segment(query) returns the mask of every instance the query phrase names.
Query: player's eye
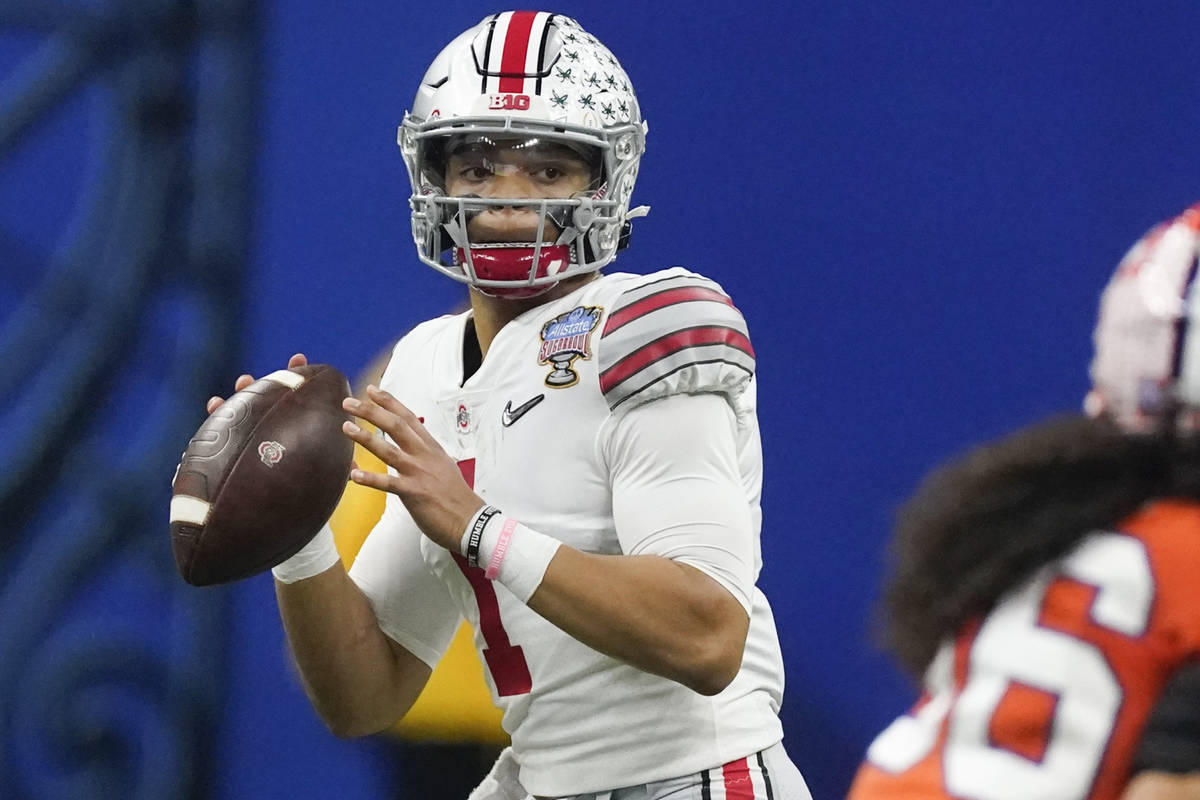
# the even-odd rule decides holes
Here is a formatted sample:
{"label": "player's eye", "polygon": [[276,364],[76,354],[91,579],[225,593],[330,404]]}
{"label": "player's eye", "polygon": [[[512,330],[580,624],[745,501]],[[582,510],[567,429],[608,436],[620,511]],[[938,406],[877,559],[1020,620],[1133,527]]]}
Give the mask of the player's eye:
{"label": "player's eye", "polygon": [[557,164],[547,164],[538,167],[532,173],[533,177],[544,183],[556,183],[572,177],[579,172],[572,169],[569,165]]}
{"label": "player's eye", "polygon": [[464,180],[474,182],[481,182],[490,178],[494,173],[484,165],[472,165],[462,168],[459,172],[459,176]]}

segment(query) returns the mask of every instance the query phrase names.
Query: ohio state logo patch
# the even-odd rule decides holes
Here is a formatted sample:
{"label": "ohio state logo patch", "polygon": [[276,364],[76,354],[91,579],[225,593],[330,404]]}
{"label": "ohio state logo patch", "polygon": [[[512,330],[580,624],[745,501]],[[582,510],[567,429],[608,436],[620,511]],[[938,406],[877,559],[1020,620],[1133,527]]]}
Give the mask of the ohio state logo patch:
{"label": "ohio state logo patch", "polygon": [[258,447],[258,453],[261,461],[268,467],[272,467],[281,461],[287,449],[277,441],[262,441]]}
{"label": "ohio state logo patch", "polygon": [[552,371],[545,377],[545,385],[552,388],[567,388],[578,382],[578,374],[571,368],[577,358],[591,359],[590,336],[598,324],[603,312],[603,307],[587,307],[579,306],[544,323],[540,334],[542,341],[539,351],[538,364],[552,366]]}

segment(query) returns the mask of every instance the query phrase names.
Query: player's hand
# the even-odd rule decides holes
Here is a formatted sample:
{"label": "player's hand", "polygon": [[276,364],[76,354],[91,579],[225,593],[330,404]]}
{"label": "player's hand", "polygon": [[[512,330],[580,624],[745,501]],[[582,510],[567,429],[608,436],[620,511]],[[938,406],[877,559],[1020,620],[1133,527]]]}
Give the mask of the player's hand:
{"label": "player's hand", "polygon": [[[249,374],[242,374],[236,379],[234,387],[235,392],[243,390],[254,382],[255,378]],[[297,353],[290,357],[287,366],[289,368],[303,366],[308,363],[305,355],[301,353]],[[211,414],[224,403],[224,398],[217,396],[213,396],[206,402],[206,412]]]}
{"label": "player's hand", "polygon": [[345,410],[370,423],[390,437],[390,441],[349,421],[343,425],[344,432],[395,470],[397,475],[353,469],[350,479],[362,485],[396,494],[404,504],[421,530],[436,543],[454,552],[459,552],[462,534],[471,518],[485,503],[467,484],[454,460],[445,452],[417,417],[390,394],[370,385],[364,399],[348,398],[342,403]]}

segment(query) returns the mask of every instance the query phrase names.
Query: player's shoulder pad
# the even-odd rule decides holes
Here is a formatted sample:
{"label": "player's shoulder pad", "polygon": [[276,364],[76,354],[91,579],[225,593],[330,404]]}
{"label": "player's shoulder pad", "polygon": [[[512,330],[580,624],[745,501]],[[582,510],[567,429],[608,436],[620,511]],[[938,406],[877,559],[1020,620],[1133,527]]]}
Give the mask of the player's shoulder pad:
{"label": "player's shoulder pad", "polygon": [[733,399],[742,393],[755,372],[755,357],[744,318],[718,283],[681,268],[674,268],[624,282],[620,294],[608,304],[609,311],[597,347],[600,388],[611,410],[627,408],[668,395],[683,393],[722,393]]}
{"label": "player's shoulder pad", "polygon": [[412,368],[411,360],[428,354],[434,342],[447,334],[448,329],[463,325],[463,319],[468,312],[444,315],[419,323],[397,340],[392,349],[390,358],[380,381],[387,381],[392,371]]}
{"label": "player's shoulder pad", "polygon": [[444,335],[448,329],[464,324],[463,319],[469,312],[464,311],[459,313],[442,315],[419,323],[398,339],[393,349],[393,355],[410,350],[420,351],[425,349],[430,343]]}

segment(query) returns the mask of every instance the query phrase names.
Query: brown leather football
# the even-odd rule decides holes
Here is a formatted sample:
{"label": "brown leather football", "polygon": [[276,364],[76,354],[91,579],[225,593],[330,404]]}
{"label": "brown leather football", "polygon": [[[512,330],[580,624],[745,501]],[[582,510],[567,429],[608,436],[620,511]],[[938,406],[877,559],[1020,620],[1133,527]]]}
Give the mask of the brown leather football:
{"label": "brown leather football", "polygon": [[340,405],[351,389],[345,376],[331,365],[313,364],[274,372],[230,397],[208,417],[189,442],[175,475],[170,512],[170,535],[178,572],[190,584],[201,586],[227,582],[259,574],[288,558],[310,541],[332,514],[346,486],[353,455],[353,442],[341,432],[342,423],[351,418]]}

